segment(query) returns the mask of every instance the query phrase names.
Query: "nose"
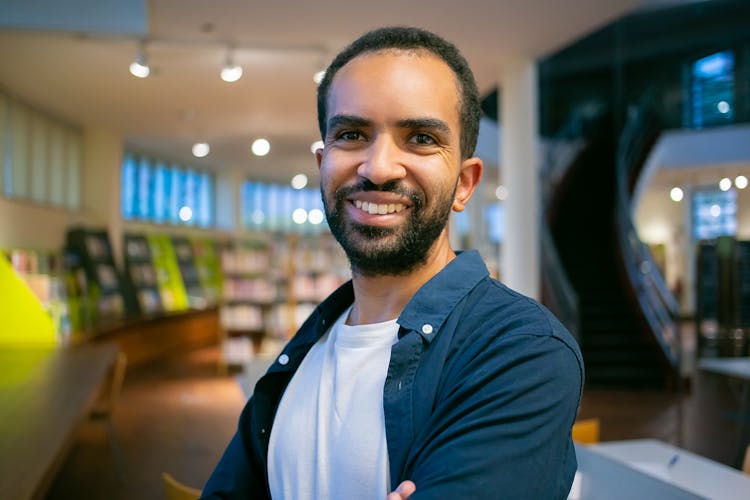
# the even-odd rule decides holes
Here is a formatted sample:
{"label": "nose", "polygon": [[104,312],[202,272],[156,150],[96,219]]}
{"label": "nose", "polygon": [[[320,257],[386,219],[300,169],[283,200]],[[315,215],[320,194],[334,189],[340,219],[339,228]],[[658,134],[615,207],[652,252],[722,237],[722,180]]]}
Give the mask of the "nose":
{"label": "nose", "polygon": [[381,185],[387,182],[405,177],[406,171],[403,161],[403,152],[389,135],[385,134],[381,134],[369,144],[367,156],[359,166],[357,170],[358,175],[367,179],[377,185]]}

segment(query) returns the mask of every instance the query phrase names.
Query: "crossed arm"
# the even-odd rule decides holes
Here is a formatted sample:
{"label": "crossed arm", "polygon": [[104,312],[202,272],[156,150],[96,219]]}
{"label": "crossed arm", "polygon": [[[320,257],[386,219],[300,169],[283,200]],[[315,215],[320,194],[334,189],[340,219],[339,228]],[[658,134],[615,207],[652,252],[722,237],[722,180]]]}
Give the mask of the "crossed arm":
{"label": "crossed arm", "polygon": [[392,492],[387,496],[386,500],[407,500],[416,490],[415,484],[411,481],[408,480],[403,482],[398,486],[396,490]]}
{"label": "crossed arm", "polygon": [[566,498],[575,468],[575,456],[570,437],[570,429],[577,409],[582,383],[582,370],[574,353],[549,337],[530,334],[521,334],[484,345],[473,361],[457,369],[450,385],[440,386],[435,406],[415,436],[398,481],[404,481],[385,500],[433,500],[452,497],[485,498],[496,495],[511,499],[538,498]]}

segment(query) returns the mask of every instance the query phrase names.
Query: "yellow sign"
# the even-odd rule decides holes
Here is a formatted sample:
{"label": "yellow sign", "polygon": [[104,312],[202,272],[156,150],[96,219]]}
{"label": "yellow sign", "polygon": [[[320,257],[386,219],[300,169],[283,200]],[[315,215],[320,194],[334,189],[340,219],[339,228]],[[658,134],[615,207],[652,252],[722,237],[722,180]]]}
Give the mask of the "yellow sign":
{"label": "yellow sign", "polygon": [[26,284],[16,273],[4,255],[0,254],[0,345],[56,345],[55,325],[52,318]]}

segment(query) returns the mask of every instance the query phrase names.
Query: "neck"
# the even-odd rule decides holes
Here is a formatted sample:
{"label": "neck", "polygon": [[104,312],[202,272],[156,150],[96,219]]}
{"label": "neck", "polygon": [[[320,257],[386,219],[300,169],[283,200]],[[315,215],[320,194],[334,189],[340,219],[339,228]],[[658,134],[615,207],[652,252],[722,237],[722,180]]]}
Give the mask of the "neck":
{"label": "neck", "polygon": [[352,280],[353,284],[355,299],[347,324],[355,325],[376,323],[396,319],[419,288],[446,266],[456,256],[448,242],[447,231],[443,232],[430,250],[427,260],[420,266],[414,269],[407,274],[395,276],[385,275],[365,276],[354,272]]}

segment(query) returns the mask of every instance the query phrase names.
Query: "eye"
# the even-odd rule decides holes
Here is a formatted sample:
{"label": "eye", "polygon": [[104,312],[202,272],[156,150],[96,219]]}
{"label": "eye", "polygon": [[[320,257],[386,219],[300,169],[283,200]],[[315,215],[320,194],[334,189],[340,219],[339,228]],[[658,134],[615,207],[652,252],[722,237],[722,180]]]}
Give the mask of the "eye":
{"label": "eye", "polygon": [[411,136],[410,142],[412,142],[421,145],[434,145],[438,142],[431,136],[427,134],[422,133],[418,133]]}
{"label": "eye", "polygon": [[337,135],[337,140],[352,141],[359,141],[365,139],[364,135],[360,131],[346,130]]}

